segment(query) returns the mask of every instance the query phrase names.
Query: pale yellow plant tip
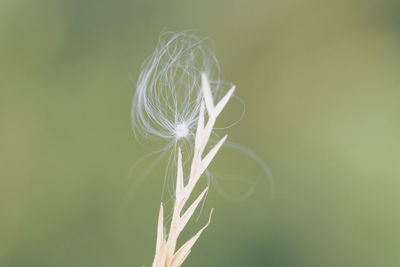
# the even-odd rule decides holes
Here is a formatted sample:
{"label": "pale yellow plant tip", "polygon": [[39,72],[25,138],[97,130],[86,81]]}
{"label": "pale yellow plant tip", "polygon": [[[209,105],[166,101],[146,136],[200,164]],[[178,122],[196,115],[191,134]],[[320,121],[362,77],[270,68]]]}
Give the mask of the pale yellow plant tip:
{"label": "pale yellow plant tip", "polygon": [[[189,254],[193,246],[210,222],[213,209],[211,210],[209,219],[206,225],[176,251],[176,245],[180,234],[187,224],[201,201],[208,191],[208,187],[203,190],[200,194],[186,210],[183,210],[187,201],[190,197],[196,184],[201,176],[212,161],[228,136],[225,136],[208,152],[204,158],[202,156],[207,145],[217,117],[226,105],[233,93],[234,86],[229,91],[219,102],[215,107],[208,79],[206,75],[202,73],[202,88],[204,103],[201,104],[198,122],[190,174],[185,185],[185,183],[182,160],[182,153],[180,147],[178,150],[176,186],[175,193],[175,199],[171,221],[168,234],[164,233],[164,226],[163,215],[164,217],[163,205],[161,204],[159,213],[157,235],[156,253],[152,267],[178,267],[182,264]],[[204,125],[204,105],[206,108],[209,116],[205,127]]]}

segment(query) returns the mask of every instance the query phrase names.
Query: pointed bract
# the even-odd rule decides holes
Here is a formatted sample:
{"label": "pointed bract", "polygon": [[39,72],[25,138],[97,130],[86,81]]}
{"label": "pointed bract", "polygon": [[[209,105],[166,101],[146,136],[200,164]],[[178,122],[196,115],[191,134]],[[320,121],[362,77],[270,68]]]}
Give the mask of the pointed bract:
{"label": "pointed bract", "polygon": [[200,110],[199,115],[197,128],[195,140],[195,146],[197,147],[199,146],[200,138],[202,135],[204,128],[204,102],[202,102],[200,108]]}
{"label": "pointed bract", "polygon": [[215,156],[218,151],[225,141],[227,137],[227,135],[225,135],[208,153],[204,158],[201,163],[201,172],[203,173],[210,163]]}
{"label": "pointed bract", "polygon": [[227,93],[218,103],[215,107],[214,109],[214,113],[216,117],[219,115],[226,105],[231,97],[235,89],[235,86],[233,86]]}
{"label": "pointed bract", "polygon": [[205,194],[208,190],[208,187],[206,187],[203,191],[192,204],[185,212],[183,216],[181,217],[180,230],[182,230],[185,226],[193,214],[201,200],[202,200]]}
{"label": "pointed bract", "polygon": [[[175,254],[172,262],[179,261],[181,265],[182,264],[184,259],[185,259],[190,252],[192,247],[200,236],[203,231],[207,228],[210,223],[213,211],[213,209],[212,209],[209,216],[209,219],[206,225],[195,235],[182,246]],[[180,266],[178,265],[173,265],[176,266]]]}
{"label": "pointed bract", "polygon": [[177,170],[177,174],[176,193],[176,198],[181,200],[183,192],[184,188],[183,172],[182,159],[182,155],[181,150],[182,149],[178,148],[178,159]]}
{"label": "pointed bract", "polygon": [[160,208],[158,222],[157,235],[156,252],[157,254],[160,250],[161,246],[164,241],[163,233],[164,229],[163,222],[163,205],[161,202]]}
{"label": "pointed bract", "polygon": [[207,77],[205,73],[202,73],[201,77],[202,77],[201,83],[202,82],[201,86],[205,103],[207,110],[209,115],[212,116],[214,108],[214,106],[212,94],[209,82]]}

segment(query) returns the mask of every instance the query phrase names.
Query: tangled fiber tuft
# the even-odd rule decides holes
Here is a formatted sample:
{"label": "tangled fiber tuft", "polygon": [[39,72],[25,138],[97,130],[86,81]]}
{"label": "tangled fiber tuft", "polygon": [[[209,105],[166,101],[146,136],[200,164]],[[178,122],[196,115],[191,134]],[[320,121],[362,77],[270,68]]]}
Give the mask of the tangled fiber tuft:
{"label": "tangled fiber tuft", "polygon": [[194,128],[197,123],[201,102],[203,98],[201,90],[201,77],[202,73],[208,77],[210,86],[213,96],[217,99],[229,89],[231,85],[220,80],[220,73],[218,61],[210,48],[205,45],[206,40],[186,31],[178,34],[169,32],[163,33],[160,37],[159,42],[153,54],[144,62],[137,84],[136,92],[133,101],[131,114],[133,130],[136,137],[152,138],[157,137],[173,140],[194,136]]}

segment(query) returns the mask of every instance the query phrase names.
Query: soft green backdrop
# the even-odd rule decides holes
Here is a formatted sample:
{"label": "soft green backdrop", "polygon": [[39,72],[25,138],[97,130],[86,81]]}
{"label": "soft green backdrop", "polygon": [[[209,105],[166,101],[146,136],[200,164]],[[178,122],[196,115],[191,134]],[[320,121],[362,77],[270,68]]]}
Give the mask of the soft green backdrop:
{"label": "soft green backdrop", "polygon": [[[212,38],[225,78],[237,84],[237,93],[247,103],[246,115],[238,125],[229,129],[230,139],[255,150],[271,168],[276,188],[272,200],[267,179],[260,182],[252,195],[244,201],[229,201],[216,190],[211,190],[199,221],[191,223],[185,234],[186,238],[203,224],[211,207],[216,208],[212,223],[193,250],[185,266],[390,266],[400,266],[400,4],[395,0],[288,1],[187,1],[1,0],[0,5],[0,266],[9,267],[150,266],[154,250],[156,222],[162,185],[162,170],[155,171],[141,183],[135,195],[123,202],[132,182],[128,178],[131,164],[152,149],[141,147],[134,139],[130,126],[130,105],[141,63],[154,50],[160,31],[193,29]],[[223,115],[231,118],[235,112],[232,108]],[[215,165],[224,159],[216,157]],[[239,159],[230,164],[240,165]]]}

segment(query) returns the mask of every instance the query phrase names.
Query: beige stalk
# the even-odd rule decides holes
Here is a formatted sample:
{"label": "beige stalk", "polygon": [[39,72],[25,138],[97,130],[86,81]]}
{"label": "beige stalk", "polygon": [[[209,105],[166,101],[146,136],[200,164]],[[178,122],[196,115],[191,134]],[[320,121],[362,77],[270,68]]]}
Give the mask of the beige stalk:
{"label": "beige stalk", "polygon": [[[184,210],[185,205],[198,181],[216,154],[223,144],[227,137],[225,136],[203,157],[204,152],[215,124],[217,118],[233,94],[235,87],[232,87],[224,97],[215,106],[207,76],[203,73],[201,84],[204,101],[201,106],[199,115],[194,147],[194,152],[191,165],[190,174],[185,185],[184,181],[182,161],[182,154],[180,148],[178,150],[178,155],[175,200],[173,208],[172,219],[167,236],[165,232],[164,225],[163,203],[161,203],[158,221],[156,252],[152,267],[177,267],[181,265],[190,253],[191,249],[204,230],[209,225],[213,209],[211,210],[208,223],[190,239],[177,250],[176,247],[179,236],[208,190],[207,186],[202,192],[188,208]],[[209,117],[205,125],[205,108]]]}

